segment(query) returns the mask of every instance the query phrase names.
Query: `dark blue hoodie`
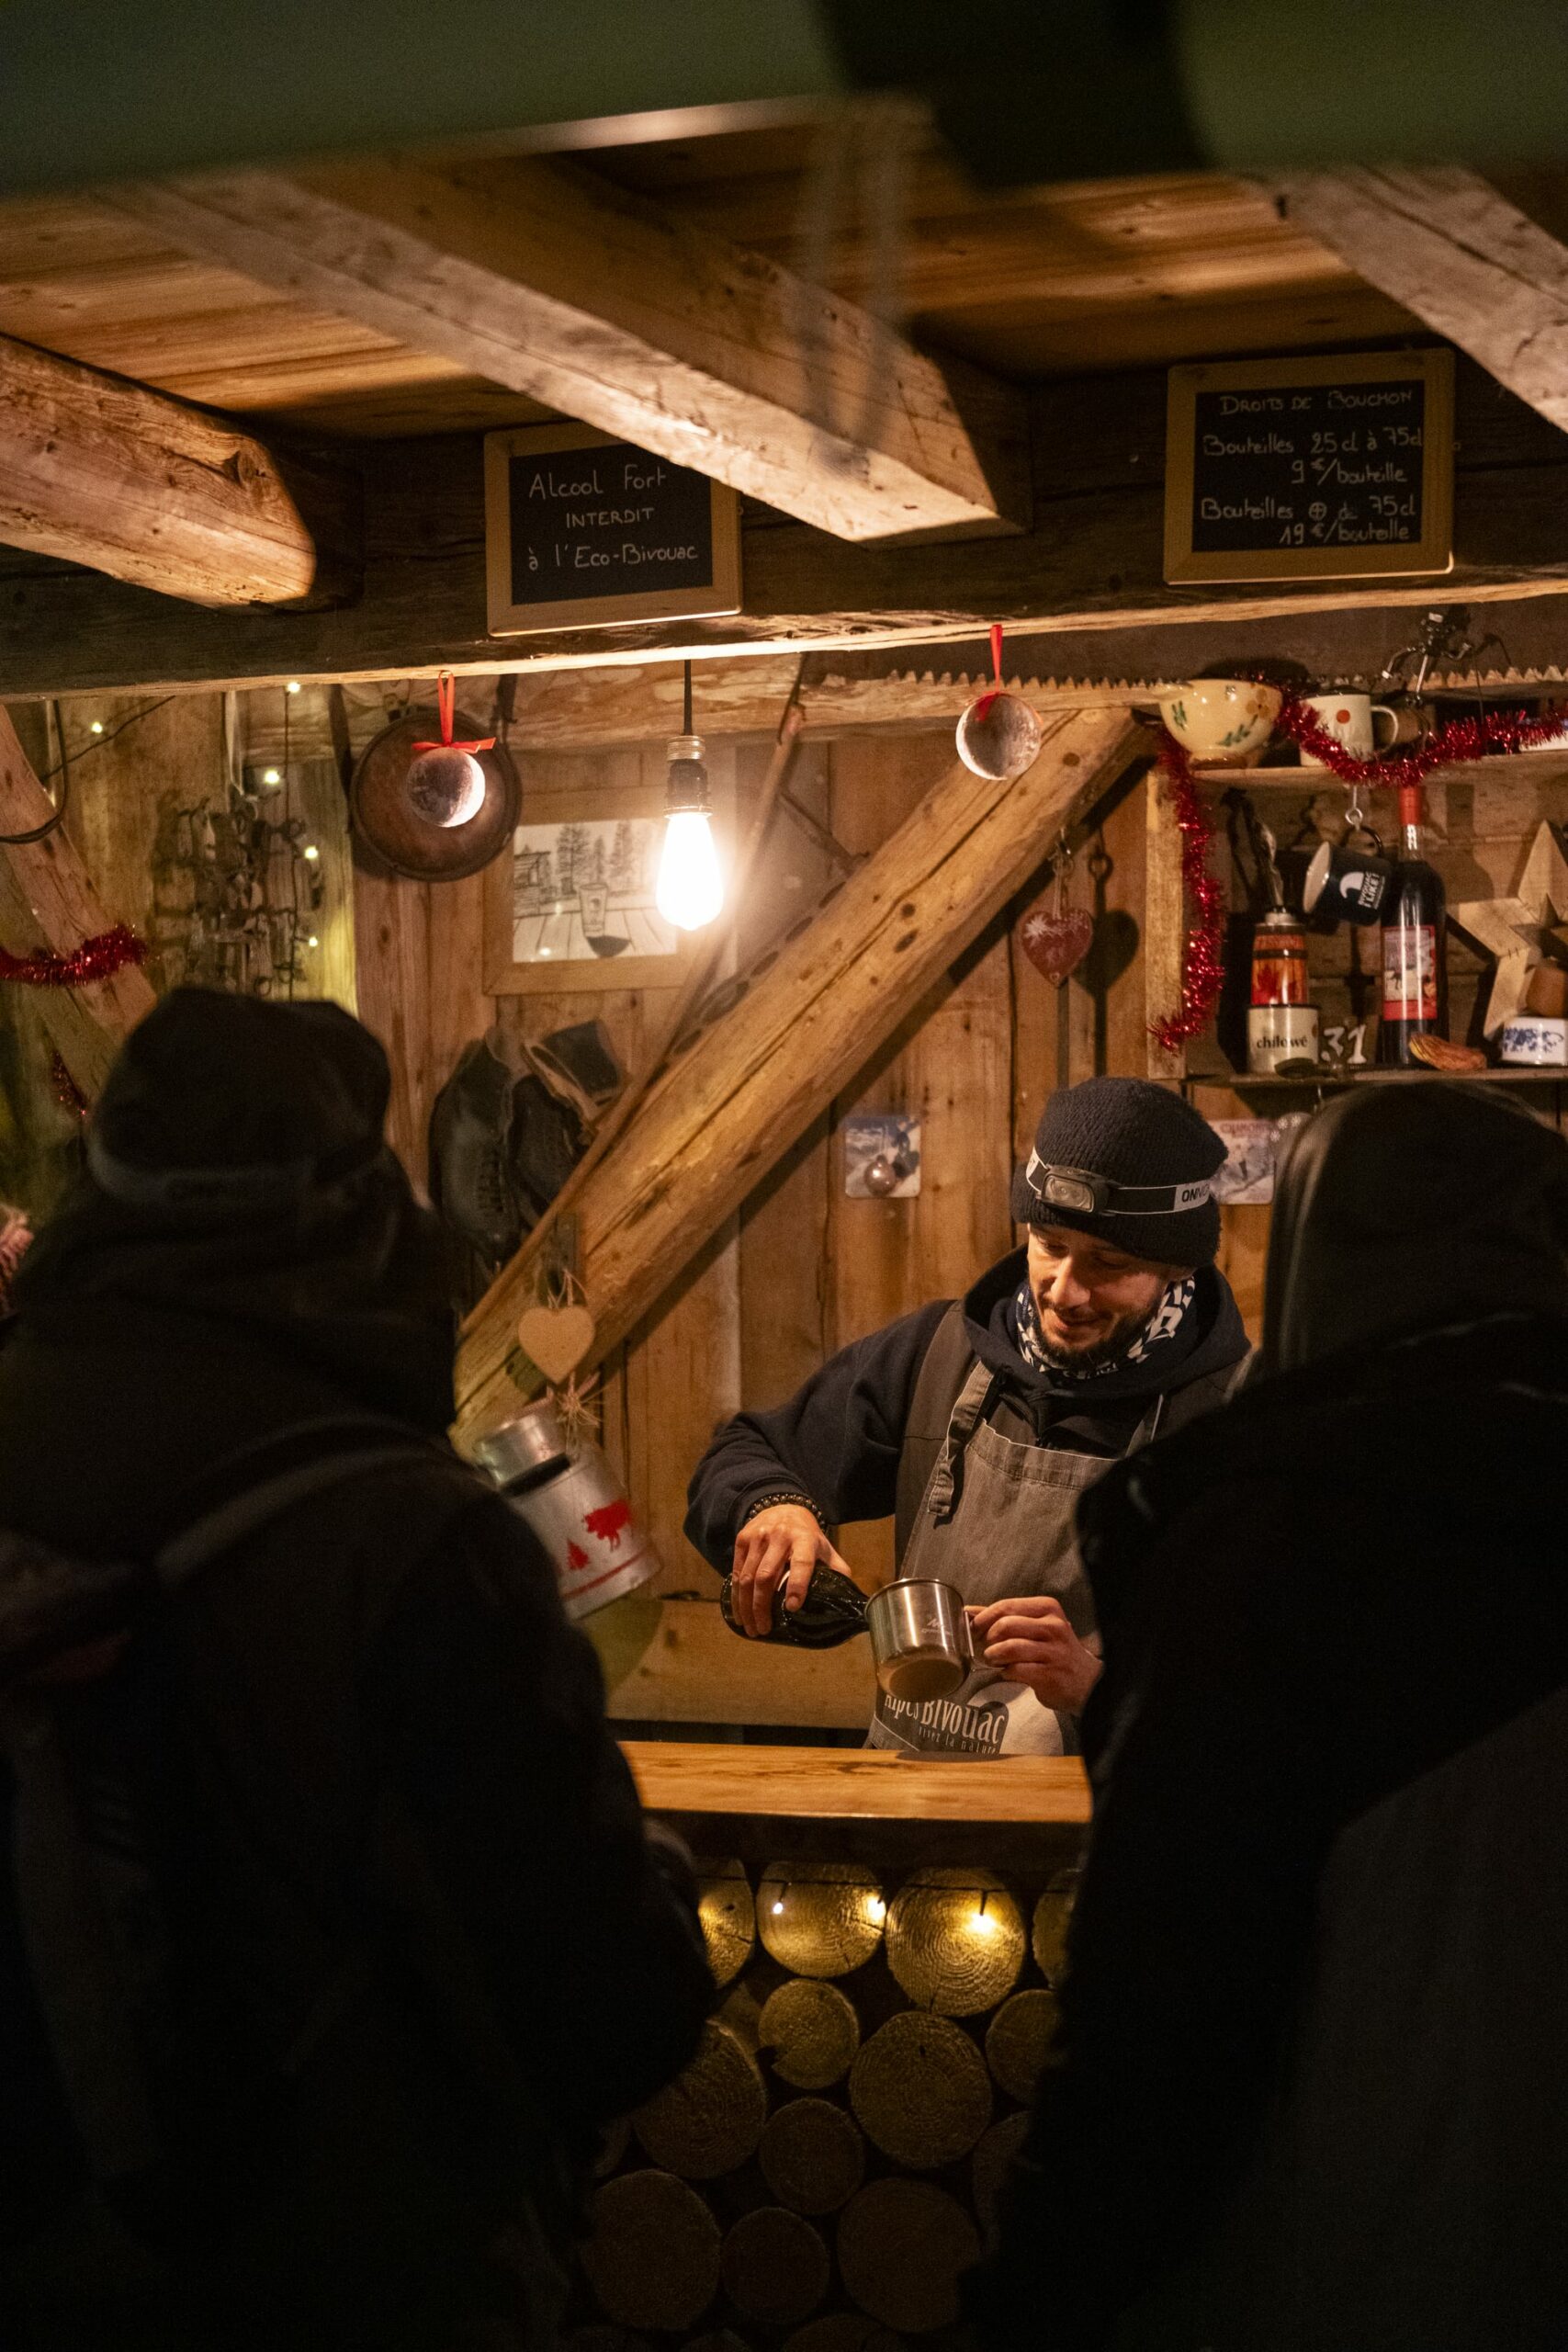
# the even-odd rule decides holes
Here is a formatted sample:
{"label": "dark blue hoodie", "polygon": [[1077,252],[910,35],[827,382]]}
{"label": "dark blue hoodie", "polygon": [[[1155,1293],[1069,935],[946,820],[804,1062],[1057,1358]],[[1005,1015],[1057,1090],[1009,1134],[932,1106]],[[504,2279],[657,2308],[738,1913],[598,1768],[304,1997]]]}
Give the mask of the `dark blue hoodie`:
{"label": "dark blue hoodie", "polygon": [[[691,1480],[686,1535],[715,1568],[728,1573],[737,1532],[758,1497],[787,1488],[809,1496],[829,1525],[884,1518],[894,1512],[900,1451],[921,1364],[952,1301],[940,1299],[839,1351],[785,1404],[769,1411],[743,1412],[719,1428]],[[1025,1274],[1026,1254],[1021,1248],[982,1275],[962,1302],[976,1356],[1001,1378],[990,1418],[995,1426],[1019,1441],[1118,1458],[1128,1450],[1156,1396],[1182,1396],[1186,1409],[1164,1416],[1165,1428],[1218,1402],[1249,1345],[1231,1289],[1215,1268],[1200,1269],[1194,1302],[1179,1334],[1144,1363],[1126,1363],[1087,1383],[1031,1368],[1018,1352],[1011,1318],[1012,1303]]]}

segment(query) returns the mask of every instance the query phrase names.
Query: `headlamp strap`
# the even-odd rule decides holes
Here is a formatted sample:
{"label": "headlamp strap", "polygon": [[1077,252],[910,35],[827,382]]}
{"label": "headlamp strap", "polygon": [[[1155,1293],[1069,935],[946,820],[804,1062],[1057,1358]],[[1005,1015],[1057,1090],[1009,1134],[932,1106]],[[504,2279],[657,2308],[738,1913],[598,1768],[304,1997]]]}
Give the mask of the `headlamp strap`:
{"label": "headlamp strap", "polygon": [[1086,1214],[1136,1216],[1183,1214],[1205,1204],[1214,1196],[1213,1177],[1175,1184],[1134,1186],[1118,1184],[1094,1170],[1043,1162],[1032,1149],[1025,1171],[1026,1184],[1040,1204]]}

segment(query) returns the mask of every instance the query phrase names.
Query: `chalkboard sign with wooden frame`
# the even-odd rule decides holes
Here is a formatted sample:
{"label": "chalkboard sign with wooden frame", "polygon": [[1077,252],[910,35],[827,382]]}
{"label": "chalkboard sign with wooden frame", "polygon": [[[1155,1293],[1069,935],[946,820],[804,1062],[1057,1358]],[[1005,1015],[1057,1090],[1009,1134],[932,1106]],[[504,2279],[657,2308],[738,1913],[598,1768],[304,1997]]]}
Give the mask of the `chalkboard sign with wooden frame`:
{"label": "chalkboard sign with wooden frame", "polygon": [[1446,573],[1452,566],[1452,355],[1446,348],[1193,364],[1173,368],[1168,378],[1165,577],[1172,584]]}
{"label": "chalkboard sign with wooden frame", "polygon": [[491,434],[484,439],[488,625],[492,635],[513,635],[666,618],[723,616],[740,609],[739,500],[729,487],[583,425],[563,424]]}

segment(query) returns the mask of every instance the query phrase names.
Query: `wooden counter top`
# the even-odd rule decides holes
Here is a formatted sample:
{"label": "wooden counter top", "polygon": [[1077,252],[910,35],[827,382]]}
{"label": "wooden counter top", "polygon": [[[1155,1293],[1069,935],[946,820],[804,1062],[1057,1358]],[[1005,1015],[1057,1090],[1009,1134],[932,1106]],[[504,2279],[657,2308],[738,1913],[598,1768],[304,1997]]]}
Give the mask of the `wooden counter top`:
{"label": "wooden counter top", "polygon": [[1076,1758],[916,1758],[882,1751],[785,1746],[630,1741],[622,1744],[645,1805],[652,1812],[820,1819],[1081,1826],[1090,1819],[1089,1793],[1082,1762]]}

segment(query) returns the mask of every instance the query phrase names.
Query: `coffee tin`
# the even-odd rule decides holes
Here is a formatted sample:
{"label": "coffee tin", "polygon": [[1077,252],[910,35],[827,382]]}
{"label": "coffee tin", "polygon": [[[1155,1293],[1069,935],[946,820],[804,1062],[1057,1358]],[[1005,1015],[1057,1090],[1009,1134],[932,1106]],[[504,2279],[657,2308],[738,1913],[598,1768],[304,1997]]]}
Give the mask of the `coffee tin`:
{"label": "coffee tin", "polygon": [[1250,1006],[1247,1018],[1249,1073],[1265,1076],[1274,1074],[1282,1065],[1303,1061],[1315,1064],[1319,1057],[1319,1018],[1317,1007],[1304,1004]]}

